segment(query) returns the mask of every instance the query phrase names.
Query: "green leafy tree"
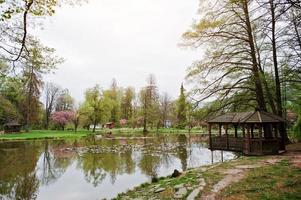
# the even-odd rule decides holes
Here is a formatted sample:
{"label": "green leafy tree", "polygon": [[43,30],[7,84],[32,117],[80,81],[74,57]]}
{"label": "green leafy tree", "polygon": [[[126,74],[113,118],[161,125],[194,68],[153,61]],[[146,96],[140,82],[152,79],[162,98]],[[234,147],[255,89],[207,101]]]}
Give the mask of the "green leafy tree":
{"label": "green leafy tree", "polygon": [[7,122],[15,120],[19,120],[20,119],[20,115],[15,105],[14,105],[7,99],[0,94],[0,125],[1,125]]}
{"label": "green leafy tree", "polygon": [[85,94],[85,101],[84,103],[88,112],[88,115],[92,125],[93,125],[93,132],[95,132],[96,127],[98,123],[103,123],[110,119],[111,115],[111,109],[112,109],[111,105],[111,100],[108,96],[104,95],[99,86],[100,85],[96,85],[96,86],[87,90]]}
{"label": "green leafy tree", "polygon": [[112,81],[111,88],[108,90],[104,91],[104,95],[108,98],[110,99],[111,105],[111,114],[110,121],[116,123],[114,124],[118,125],[120,119],[121,111],[121,107],[120,109],[121,103],[121,92],[119,88],[118,87],[117,82],[114,78]]}
{"label": "green leafy tree", "polygon": [[132,118],[133,112],[133,102],[135,97],[135,93],[134,88],[130,87],[126,88],[121,100],[121,111],[122,115],[121,115],[123,119],[127,119],[128,120]]}

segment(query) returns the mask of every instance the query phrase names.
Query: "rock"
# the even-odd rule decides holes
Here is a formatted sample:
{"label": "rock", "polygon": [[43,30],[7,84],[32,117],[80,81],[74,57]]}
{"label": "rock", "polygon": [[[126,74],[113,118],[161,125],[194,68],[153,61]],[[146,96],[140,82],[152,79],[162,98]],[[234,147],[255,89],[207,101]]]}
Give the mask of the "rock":
{"label": "rock", "polygon": [[206,186],[206,183],[204,178],[200,178],[199,181],[199,185],[203,187]]}
{"label": "rock", "polygon": [[191,187],[187,187],[187,189],[191,191],[192,190],[195,188]]}
{"label": "rock", "polygon": [[174,189],[177,191],[181,188],[185,187],[184,186],[183,182],[182,184],[181,184],[174,186]]}
{"label": "rock", "polygon": [[195,189],[191,192],[187,198],[187,200],[193,200],[197,197],[200,192],[200,189],[198,188],[196,189]]}
{"label": "rock", "polygon": [[173,178],[179,177],[181,174],[176,168],[171,176]]}
{"label": "rock", "polygon": [[174,198],[179,199],[180,199],[187,195],[187,189],[184,187],[183,187],[179,189],[174,196]]}
{"label": "rock", "polygon": [[153,192],[158,193],[163,192],[165,189],[166,188],[159,188],[157,189]]}

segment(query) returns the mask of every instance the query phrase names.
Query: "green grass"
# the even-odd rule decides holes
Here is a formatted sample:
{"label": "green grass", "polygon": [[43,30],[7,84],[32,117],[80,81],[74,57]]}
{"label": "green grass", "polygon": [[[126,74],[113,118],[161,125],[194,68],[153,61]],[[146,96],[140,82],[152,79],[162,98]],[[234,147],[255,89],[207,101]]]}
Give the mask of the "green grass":
{"label": "green grass", "polygon": [[285,160],[273,165],[266,166],[258,169],[254,169],[249,172],[246,178],[239,182],[234,184],[227,188],[223,191],[222,196],[223,198],[236,199],[273,200],[292,200],[301,199],[301,169],[295,167],[291,165],[289,161]]}
{"label": "green grass", "polygon": [[10,134],[6,134],[0,135],[0,140],[20,140],[39,139],[51,139],[78,138],[90,135],[92,133],[88,131],[78,131],[77,133],[70,131],[61,131],[41,130],[34,130],[27,133]]}
{"label": "green grass", "polygon": [[[255,200],[294,200],[301,199],[301,169],[293,166],[289,160],[284,160],[276,164],[268,165],[264,165],[258,168],[252,169],[249,170],[245,178],[237,183],[232,184],[218,194],[218,199],[233,200],[248,200],[246,199]],[[143,197],[143,199],[148,199],[154,197],[158,199],[173,199],[171,197],[173,192],[172,188],[179,183],[195,185],[200,176],[204,178],[207,184],[203,191],[206,193],[211,191],[212,187],[217,183],[225,176],[222,172],[228,169],[232,169],[239,165],[252,165],[260,163],[269,158],[268,156],[254,157],[245,157],[243,156],[236,160],[228,161],[214,167],[202,173],[198,168],[187,171],[183,176],[174,179],[166,178],[159,179],[159,182],[155,183],[150,183],[144,184],[118,196],[117,200],[126,198],[133,199],[139,197]],[[158,194],[154,193],[153,190],[154,186],[163,187],[168,191]]]}
{"label": "green grass", "polygon": [[[33,130],[28,133],[22,132],[23,133],[13,134],[4,134],[0,135],[0,140],[11,140],[9,141],[18,140],[43,139],[61,139],[78,138],[86,136],[93,134],[105,134],[109,132],[112,132],[113,136],[120,136],[131,137],[135,136],[136,137],[145,136],[143,133],[143,129],[141,128],[131,129],[133,128],[117,128],[113,129],[101,129],[96,131],[96,133],[92,133],[91,131],[84,130],[80,130],[76,133],[72,131],[66,131],[68,130],[63,131],[41,130]],[[150,129],[148,135],[157,134],[188,134],[188,130],[170,129]],[[195,130],[190,133],[194,134],[198,134],[200,133],[199,129],[198,131]]]}

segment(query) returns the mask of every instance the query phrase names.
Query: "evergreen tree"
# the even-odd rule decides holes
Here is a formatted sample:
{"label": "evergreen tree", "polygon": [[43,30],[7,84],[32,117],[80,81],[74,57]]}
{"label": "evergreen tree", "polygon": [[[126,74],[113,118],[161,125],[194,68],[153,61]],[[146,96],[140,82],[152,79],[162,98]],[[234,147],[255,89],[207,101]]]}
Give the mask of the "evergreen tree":
{"label": "evergreen tree", "polygon": [[185,128],[187,119],[186,118],[186,101],[185,92],[183,84],[181,86],[179,100],[178,98],[177,107],[178,107],[177,112],[178,110],[177,117],[178,124],[177,126],[178,128],[183,129]]}

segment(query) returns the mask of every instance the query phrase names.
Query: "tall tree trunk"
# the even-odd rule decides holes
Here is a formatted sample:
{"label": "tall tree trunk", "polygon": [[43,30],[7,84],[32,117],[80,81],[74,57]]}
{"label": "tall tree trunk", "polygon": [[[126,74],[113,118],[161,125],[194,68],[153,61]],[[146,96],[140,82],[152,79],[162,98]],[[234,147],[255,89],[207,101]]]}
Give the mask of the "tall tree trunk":
{"label": "tall tree trunk", "polygon": [[[276,6],[275,8],[274,0],[270,0],[271,21],[272,29],[272,44],[273,60],[274,70],[275,80],[276,98],[277,112],[278,116],[283,117],[283,113],[281,89],[281,85],[279,75],[278,63],[277,56],[277,50],[276,31],[276,23],[275,12]],[[279,131],[281,135],[282,140],[281,145],[281,149],[285,150],[285,143],[288,143],[289,141],[286,129],[285,124],[281,124],[279,128]]]}
{"label": "tall tree trunk", "polygon": [[93,129],[93,131],[91,132],[95,133],[96,128],[96,124],[97,124],[96,120],[94,120]]}
{"label": "tall tree trunk", "polygon": [[25,131],[28,132],[29,132],[30,122],[31,107],[31,103],[33,90],[32,80],[33,72],[34,70],[32,66],[31,68],[29,82],[29,90],[27,98],[27,109],[25,125]]}
{"label": "tall tree trunk", "polygon": [[245,18],[245,22],[248,35],[248,41],[251,52],[252,66],[253,77],[255,85],[256,95],[256,100],[258,105],[258,109],[262,111],[266,111],[266,108],[264,96],[262,86],[257,60],[256,55],[255,44],[254,46],[253,32],[250,20],[249,13],[248,2],[249,1],[245,0],[243,2],[243,7]]}
{"label": "tall tree trunk", "polygon": [[294,13],[292,11],[293,19],[294,29],[295,31],[297,42],[299,46],[300,50],[301,48],[301,38],[300,34],[298,30],[298,26],[296,17]]}
{"label": "tall tree trunk", "polygon": [[264,69],[261,64],[261,58],[259,49],[257,45],[256,38],[254,38],[254,43],[256,47],[257,56],[258,60],[258,65],[260,72],[261,75],[263,79],[262,78],[264,88],[266,92],[267,99],[272,110],[273,114],[277,114],[277,112],[275,104],[273,99],[273,95],[271,94],[270,89],[268,85],[268,82],[267,82],[265,74]]}
{"label": "tall tree trunk", "polygon": [[271,19],[272,31],[272,44],[273,60],[275,80],[276,97],[277,113],[278,115],[282,117],[283,113],[282,103],[281,94],[281,86],[280,82],[278,65],[277,56],[276,36],[276,25],[275,12],[275,8],[274,1],[272,0],[270,0]]}

